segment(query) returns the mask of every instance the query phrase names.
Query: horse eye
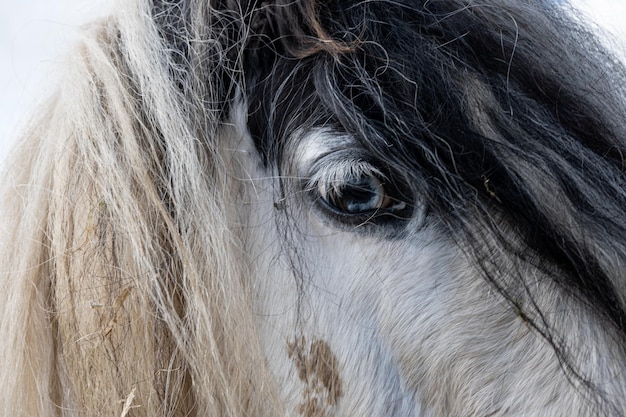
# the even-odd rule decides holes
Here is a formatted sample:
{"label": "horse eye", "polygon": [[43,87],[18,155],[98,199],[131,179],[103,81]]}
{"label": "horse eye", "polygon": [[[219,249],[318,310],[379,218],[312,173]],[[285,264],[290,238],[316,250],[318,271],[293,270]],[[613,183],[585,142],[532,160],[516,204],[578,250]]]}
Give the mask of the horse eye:
{"label": "horse eye", "polygon": [[351,178],[340,184],[335,184],[329,187],[322,185],[318,187],[319,194],[324,202],[333,209],[345,215],[354,215],[373,214],[380,211],[391,212],[404,209],[407,203],[395,201],[387,192],[380,179],[372,175],[368,176],[358,177]]}

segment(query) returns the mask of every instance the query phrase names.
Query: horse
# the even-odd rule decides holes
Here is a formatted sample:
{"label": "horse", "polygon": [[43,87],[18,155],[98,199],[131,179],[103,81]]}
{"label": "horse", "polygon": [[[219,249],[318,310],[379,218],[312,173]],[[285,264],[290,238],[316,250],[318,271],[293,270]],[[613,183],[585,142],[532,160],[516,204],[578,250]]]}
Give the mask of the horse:
{"label": "horse", "polygon": [[626,71],[568,5],[536,0],[267,0],[125,0],[108,16],[85,27],[81,41],[66,60],[63,80],[30,123],[3,176],[0,265],[0,415],[5,416],[302,416],[472,417],[477,416],[626,416]]}

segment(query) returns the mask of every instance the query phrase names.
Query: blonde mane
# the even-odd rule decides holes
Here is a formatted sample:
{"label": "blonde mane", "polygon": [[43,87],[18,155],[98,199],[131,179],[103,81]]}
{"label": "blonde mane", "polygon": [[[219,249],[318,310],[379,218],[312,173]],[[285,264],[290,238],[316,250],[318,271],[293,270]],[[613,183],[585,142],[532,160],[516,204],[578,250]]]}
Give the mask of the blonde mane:
{"label": "blonde mane", "polygon": [[[12,186],[3,192],[0,288],[1,333],[0,356],[4,364],[0,369],[0,416],[120,416],[126,403],[128,415],[165,416],[210,415],[230,416],[280,414],[261,354],[252,320],[250,297],[243,279],[246,262],[241,242],[228,225],[237,220],[228,204],[240,190],[226,173],[237,169],[221,147],[220,137],[228,134],[228,127],[218,126],[216,110],[198,105],[199,97],[185,97],[167,74],[169,64],[146,1],[130,1],[116,14],[88,29],[78,51],[68,63],[65,80],[24,139],[8,171]],[[220,59],[214,46],[210,59]]]}

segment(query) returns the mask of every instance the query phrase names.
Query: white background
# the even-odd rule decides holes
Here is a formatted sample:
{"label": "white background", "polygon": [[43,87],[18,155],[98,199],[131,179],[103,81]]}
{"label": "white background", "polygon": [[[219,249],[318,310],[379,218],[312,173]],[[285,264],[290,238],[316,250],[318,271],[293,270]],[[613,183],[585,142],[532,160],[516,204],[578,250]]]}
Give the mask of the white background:
{"label": "white background", "polygon": [[[60,58],[69,50],[81,25],[106,13],[116,0],[19,0],[13,1],[5,0],[0,15],[0,164],[4,158],[38,102],[45,98],[53,89],[55,72],[62,68]],[[626,44],[626,0],[570,0],[591,18],[623,40],[622,47]]]}
{"label": "white background", "polygon": [[62,70],[61,59],[70,49],[82,25],[105,14],[107,9],[117,0],[0,0],[1,7],[0,18],[0,164],[2,163],[20,131],[36,108],[36,104],[50,95],[54,87],[55,72]]}

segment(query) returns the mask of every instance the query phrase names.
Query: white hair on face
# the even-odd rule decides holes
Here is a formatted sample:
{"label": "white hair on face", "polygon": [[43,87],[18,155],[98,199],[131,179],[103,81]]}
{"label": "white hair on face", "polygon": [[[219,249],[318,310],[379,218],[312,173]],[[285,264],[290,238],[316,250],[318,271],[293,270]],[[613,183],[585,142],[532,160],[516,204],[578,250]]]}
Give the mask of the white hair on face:
{"label": "white hair on face", "polygon": [[0,415],[79,415],[120,416],[125,399],[131,398],[130,408],[141,415],[272,415],[280,415],[253,328],[249,297],[243,285],[239,236],[234,235],[228,224],[237,220],[228,205],[242,189],[225,174],[236,172],[236,162],[224,148],[223,138],[235,133],[227,126],[218,127],[218,114],[202,108],[203,131],[191,111],[193,96],[181,101],[180,91],[167,72],[170,65],[147,1],[127,1],[116,13],[87,31],[79,51],[68,64],[64,83],[24,138],[19,155],[8,171],[14,186],[4,191],[2,202],[2,272],[0,276],[1,356],[4,365],[0,369]]}

